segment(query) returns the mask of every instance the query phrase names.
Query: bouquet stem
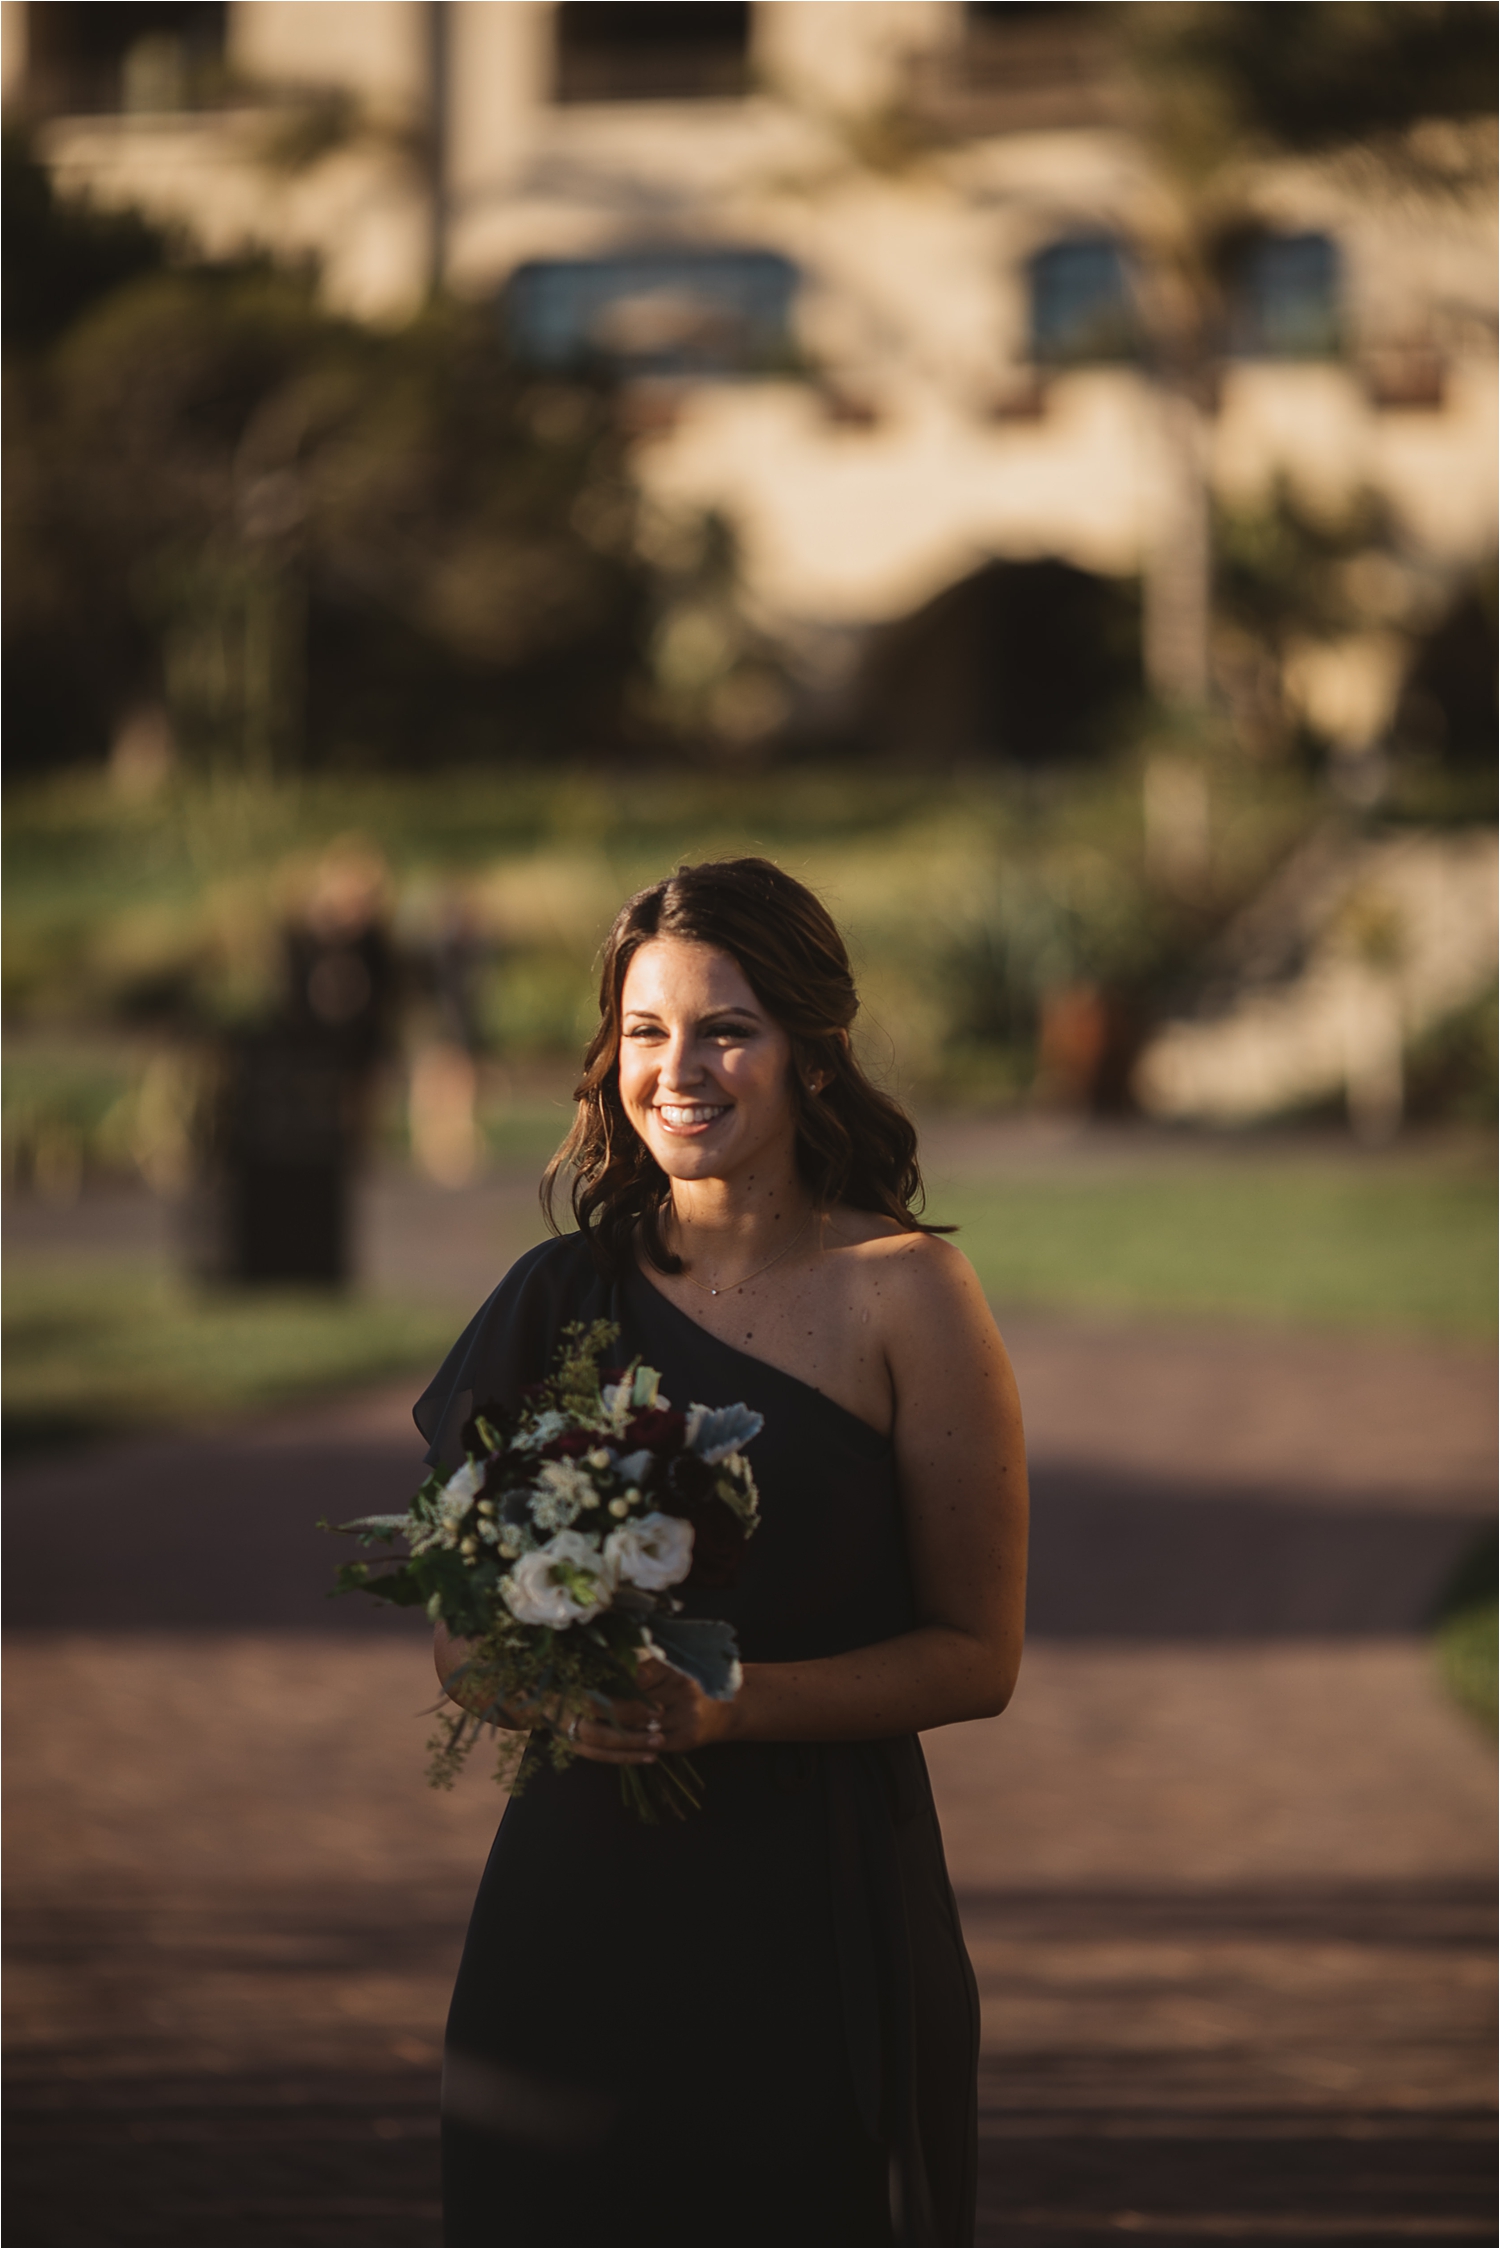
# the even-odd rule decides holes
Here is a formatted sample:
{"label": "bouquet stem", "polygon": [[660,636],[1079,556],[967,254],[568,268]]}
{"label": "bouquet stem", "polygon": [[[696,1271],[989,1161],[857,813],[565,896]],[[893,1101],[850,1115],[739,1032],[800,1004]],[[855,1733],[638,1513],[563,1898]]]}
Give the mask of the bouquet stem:
{"label": "bouquet stem", "polygon": [[659,1824],[662,1812],[679,1819],[701,1808],[703,1781],[687,1756],[675,1752],[659,1759],[652,1767],[622,1765],[618,1770],[622,1802],[645,1824]]}

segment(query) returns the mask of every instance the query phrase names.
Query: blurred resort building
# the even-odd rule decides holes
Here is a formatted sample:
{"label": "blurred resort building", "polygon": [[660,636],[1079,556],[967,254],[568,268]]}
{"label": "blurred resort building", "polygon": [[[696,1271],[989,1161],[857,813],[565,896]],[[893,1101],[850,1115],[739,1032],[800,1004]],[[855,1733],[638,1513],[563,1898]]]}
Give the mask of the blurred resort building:
{"label": "blurred resort building", "polygon": [[[674,518],[713,508],[735,527],[747,598],[776,632],[838,672],[840,639],[928,611],[929,662],[912,649],[879,723],[962,741],[991,727],[982,663],[951,660],[983,627],[993,566],[1049,562],[1106,578],[1145,577],[1147,669],[1165,686],[1195,661],[1170,645],[1182,621],[1152,614],[1153,559],[1199,536],[1183,513],[1182,443],[1143,346],[1163,325],[1158,251],[1179,224],[1143,151],[1110,37],[1110,9],[936,0],[757,0],[755,5],[531,0],[128,0],[102,6],[4,0],[6,102],[40,122],[40,146],[59,186],[177,223],[214,254],[256,246],[317,259],[331,301],[365,317],[401,318],[437,283],[494,301],[521,355],[556,373],[603,362],[626,377],[642,477],[668,539]],[[1191,435],[1209,487],[1231,504],[1264,495],[1278,476],[1331,508],[1362,490],[1386,497],[1418,554],[1451,571],[1484,560],[1495,544],[1496,285],[1488,199],[1377,195],[1358,167],[1282,161],[1246,167],[1218,244],[1219,324]],[[1368,628],[1354,645],[1308,650],[1297,681],[1322,731],[1357,748],[1379,732],[1397,684],[1387,630],[1403,589],[1370,576]],[[1030,629],[1056,632],[1063,665],[1079,588],[1042,585]],[[679,663],[707,661],[686,631]]]}
{"label": "blurred resort building", "polygon": [[[317,263],[329,304],[370,321],[400,323],[440,287],[492,306],[516,356],[543,377],[610,376],[645,500],[642,537],[667,564],[685,529],[719,517],[733,533],[739,614],[785,661],[759,671],[723,664],[724,618],[713,604],[679,603],[663,624],[657,668],[694,691],[721,744],[754,743],[787,722],[848,719],[870,750],[948,765],[982,755],[1040,764],[1140,673],[1161,702],[1201,703],[1212,685],[1253,753],[1265,658],[1208,613],[1212,511],[1270,509],[1280,491],[1333,524],[1364,507],[1391,528],[1344,553],[1340,627],[1282,631],[1273,701],[1317,732],[1357,803],[1394,730],[1450,725],[1412,658],[1492,562],[1496,541],[1497,295],[1493,198],[1468,127],[1434,122],[1411,139],[1406,182],[1375,160],[1240,156],[1193,195],[1161,160],[1119,44],[1122,9],[1013,0],[252,0],[4,0],[4,91],[62,192],[143,210],[215,256],[256,248]],[[1183,1039],[1147,1060],[1141,1094],[1162,1111],[1249,1113],[1310,1089],[1295,1052],[1374,1054],[1391,1033],[1360,1033],[1353,1001],[1324,998],[1342,1024],[1248,1033],[1254,1055],[1218,1066]],[[1193,772],[1164,760],[1146,779],[1147,848],[1165,882],[1191,882],[1205,814]],[[1332,927],[1373,869],[1351,862],[1303,886]],[[1440,912],[1449,876],[1437,845],[1398,874]],[[1465,895],[1487,895],[1489,862],[1465,861]]]}

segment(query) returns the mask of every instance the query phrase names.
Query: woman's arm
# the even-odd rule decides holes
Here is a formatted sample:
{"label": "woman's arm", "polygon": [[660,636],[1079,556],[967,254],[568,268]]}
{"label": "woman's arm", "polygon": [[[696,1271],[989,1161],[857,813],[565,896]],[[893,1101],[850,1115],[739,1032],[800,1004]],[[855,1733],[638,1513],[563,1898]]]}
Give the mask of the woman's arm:
{"label": "woman's arm", "polygon": [[1023,1429],[1013,1373],[976,1276],[962,1255],[930,1237],[904,1236],[868,1245],[878,1253],[878,1286],[871,1287],[896,1402],[893,1428],[918,1622],[908,1633],[842,1655],[791,1663],[745,1665],[742,1689],[732,1703],[711,1703],[690,1681],[659,1663],[642,1665],[642,1704],[617,1706],[618,1728],[581,1726],[579,1749],[611,1761],[646,1761],[659,1750],[687,1751],[715,1740],[878,1739],[1000,1712],[1014,1690],[1023,1640],[1028,1507]]}
{"label": "woman's arm", "polygon": [[789,1664],[746,1666],[744,1686],[717,1738],[768,1739],[876,1738],[999,1713],[1014,1690],[1023,1640],[1028,1512],[1024,1436],[1013,1372],[976,1276],[962,1255],[930,1237],[905,1236],[878,1245],[882,1335],[896,1403],[893,1429],[918,1622],[910,1633],[840,1656]]}

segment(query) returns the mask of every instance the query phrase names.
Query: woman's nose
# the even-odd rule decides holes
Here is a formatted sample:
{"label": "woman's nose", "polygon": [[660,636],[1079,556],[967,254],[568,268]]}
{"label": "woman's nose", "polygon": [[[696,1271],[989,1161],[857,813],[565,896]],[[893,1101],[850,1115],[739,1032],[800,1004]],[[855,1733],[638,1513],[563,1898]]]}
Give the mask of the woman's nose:
{"label": "woman's nose", "polygon": [[696,1057],[694,1042],[682,1035],[675,1035],[670,1038],[662,1055],[660,1069],[660,1083],[667,1090],[687,1090],[699,1083],[703,1074],[700,1061]]}

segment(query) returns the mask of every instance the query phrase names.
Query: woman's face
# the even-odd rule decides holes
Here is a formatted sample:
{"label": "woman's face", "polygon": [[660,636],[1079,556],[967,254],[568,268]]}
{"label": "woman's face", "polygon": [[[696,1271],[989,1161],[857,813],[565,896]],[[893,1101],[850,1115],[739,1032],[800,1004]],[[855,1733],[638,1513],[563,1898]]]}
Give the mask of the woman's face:
{"label": "woman's face", "polygon": [[706,944],[668,936],[643,944],[630,961],[622,989],[619,1084],[626,1115],[668,1177],[686,1182],[781,1167],[795,1151],[791,1039],[759,1002],[735,959]]}

